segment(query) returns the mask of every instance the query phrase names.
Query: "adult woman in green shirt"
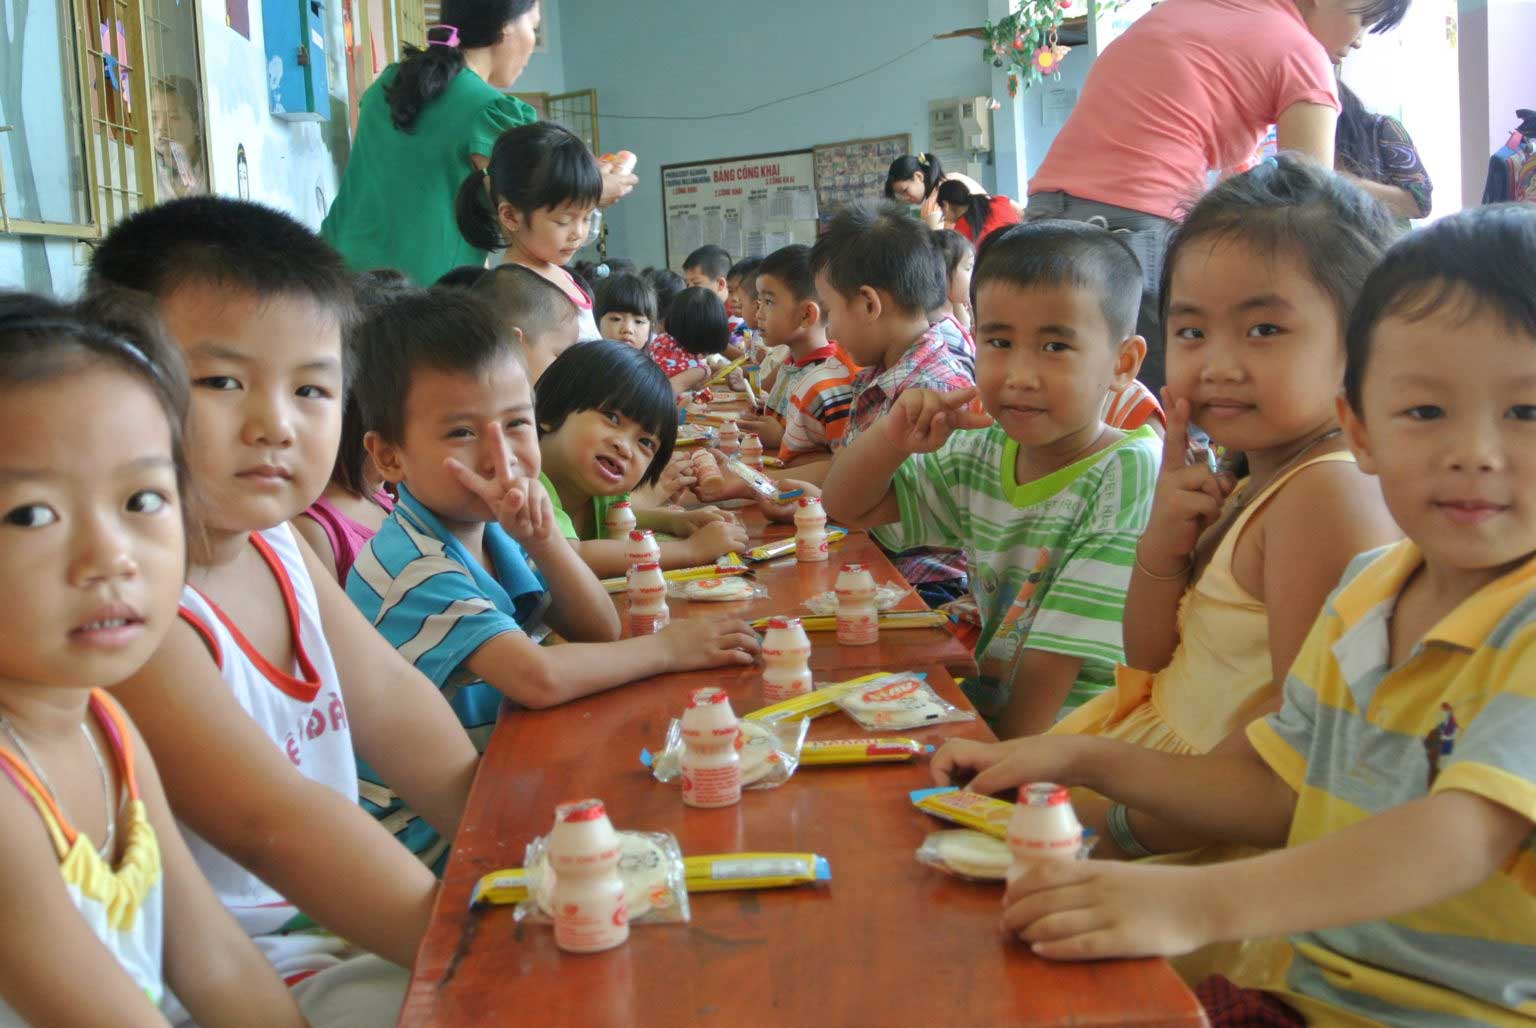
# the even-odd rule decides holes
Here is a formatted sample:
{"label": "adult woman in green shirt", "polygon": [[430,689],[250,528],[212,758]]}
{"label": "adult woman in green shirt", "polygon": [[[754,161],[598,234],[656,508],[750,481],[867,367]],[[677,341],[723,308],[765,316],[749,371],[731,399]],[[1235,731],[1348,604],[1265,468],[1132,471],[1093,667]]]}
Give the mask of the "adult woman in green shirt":
{"label": "adult woman in green shirt", "polygon": [[[362,96],[355,138],[340,189],[320,232],[357,271],[396,267],[424,286],[458,265],[485,263],[487,255],[463,240],[453,216],[454,197],[469,170],[486,165],[495,140],[506,130],[538,119],[534,109],[506,93],[528,64],[541,16],[539,0],[444,0],[441,24],[429,30],[426,49],[406,46],[404,59],[386,69]],[[631,176],[610,176],[605,179],[605,200],[617,199],[637,181]]]}

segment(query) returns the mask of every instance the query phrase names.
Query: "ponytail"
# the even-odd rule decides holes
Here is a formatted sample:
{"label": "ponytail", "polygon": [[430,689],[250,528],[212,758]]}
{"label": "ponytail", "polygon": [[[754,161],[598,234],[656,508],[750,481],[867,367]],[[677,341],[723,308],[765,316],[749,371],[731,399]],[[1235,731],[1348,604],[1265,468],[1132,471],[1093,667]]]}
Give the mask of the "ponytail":
{"label": "ponytail", "polygon": [[503,250],[509,243],[500,221],[499,207],[506,202],[528,217],[536,211],[556,208],[567,203],[596,208],[602,196],[603,182],[598,163],[583,141],[567,129],[552,122],[534,122],[505,131],[493,145],[487,170],[474,170],[461,185],[455,203],[455,218],[464,239],[478,250]]}
{"label": "ponytail", "polygon": [[455,200],[455,218],[461,234],[470,245],[480,251],[495,251],[505,249],[508,242],[502,230],[498,213],[489,192],[487,171],[477,169],[468,176],[460,187]]}
{"label": "ponytail", "polygon": [[441,23],[428,29],[425,49],[406,44],[394,78],[384,89],[393,126],[401,132],[411,132],[423,110],[446,90],[466,65],[463,50],[488,48],[500,42],[508,24],[529,14],[536,7],[538,0],[443,0],[440,10]]}
{"label": "ponytail", "polygon": [[920,171],[924,176],[924,200],[928,199],[944,178],[945,174],[941,160],[935,155],[927,153],[920,153],[915,156],[905,155],[893,161],[889,169],[884,194],[887,199],[895,199],[895,184],[912,179]]}

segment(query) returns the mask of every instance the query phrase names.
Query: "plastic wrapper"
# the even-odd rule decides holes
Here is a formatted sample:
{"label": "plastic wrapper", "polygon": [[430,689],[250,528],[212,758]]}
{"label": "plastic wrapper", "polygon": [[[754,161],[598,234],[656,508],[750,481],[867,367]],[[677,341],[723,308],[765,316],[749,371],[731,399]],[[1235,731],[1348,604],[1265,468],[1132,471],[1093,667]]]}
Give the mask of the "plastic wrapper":
{"label": "plastic wrapper", "polygon": [[957,877],[974,881],[1003,882],[1013,859],[1013,854],[1005,841],[994,836],[970,829],[956,829],[936,832],[928,835],[916,852],[917,862]]}
{"label": "plastic wrapper", "polygon": [[915,807],[931,815],[984,833],[998,839],[1005,839],[1008,824],[1013,815],[1015,804],[978,793],[963,791],[955,787],[937,787],[913,791],[908,796]]}
{"label": "plastic wrapper", "polygon": [[[878,623],[881,630],[903,630],[942,627],[949,623],[949,618],[941,612],[928,610],[916,611],[897,611],[882,612],[878,616]],[[803,628],[809,633],[836,631],[836,615],[808,615],[800,618]],[[765,629],[771,617],[765,617],[751,621],[752,627],[760,631]]]}
{"label": "plastic wrapper", "polygon": [[861,764],[907,762],[933,752],[934,747],[909,738],[886,737],[858,739],[807,741],[801,749],[800,767],[856,765]]}
{"label": "plastic wrapper", "polygon": [[716,359],[716,355],[712,355],[706,361],[713,373],[710,379],[706,382],[706,386],[713,386],[718,383],[727,381],[733,374],[746,364],[747,359],[745,355],[733,361],[727,361],[722,357]]}
{"label": "plastic wrapper", "polygon": [[668,599],[694,602],[740,602],[768,598],[769,592],[740,575],[667,582]]}
{"label": "plastic wrapper", "polygon": [[[803,717],[798,720],[771,722],[741,720],[738,742],[743,789],[766,789],[780,786],[791,777],[798,766],[801,751],[810,720]],[[661,752],[653,754],[648,750],[642,750],[640,759],[658,781],[668,784],[680,777],[684,747],[680,719],[671,719]]]}
{"label": "plastic wrapper", "polygon": [[837,711],[836,699],[844,693],[853,689],[866,682],[881,678],[881,674],[873,674],[840,683],[824,684],[812,691],[742,715],[742,721],[760,721],[766,724],[775,724],[782,721],[803,718],[811,719]]}
{"label": "plastic wrapper", "polygon": [[756,496],[761,499],[773,499],[780,495],[777,484],[757,470],[747,465],[739,459],[733,458],[726,461],[723,469],[726,473],[734,475],[744,481]]}
{"label": "plastic wrapper", "polygon": [[[877,586],[875,594],[875,606],[878,611],[889,611],[901,602],[911,592],[908,586],[885,583]],[[829,590],[823,593],[810,597],[803,605],[815,615],[835,615],[837,611],[837,598],[835,590]]]}
{"label": "plastic wrapper", "polygon": [[881,676],[839,696],[836,702],[842,710],[868,731],[902,730],[975,720],[976,714],[958,708],[943,699],[926,681],[923,674],[902,673]]}
{"label": "plastic wrapper", "polygon": [[679,426],[675,447],[704,446],[715,446],[718,441],[718,430],[712,425],[691,423]]}
{"label": "plastic wrapper", "polygon": [[[713,564],[673,570],[664,572],[664,578],[668,583],[694,581],[712,578],[735,576],[747,574],[749,570],[740,554],[731,553],[721,557]],[[608,594],[617,594],[626,592],[628,587],[626,577],[604,578],[601,583]]]}
{"label": "plastic wrapper", "polygon": [[[788,556],[792,557],[796,551],[796,539],[793,536],[752,548],[743,555],[747,560],[754,562],[768,561]],[[827,532],[829,546],[846,538],[848,533],[845,528],[828,526]]]}
{"label": "plastic wrapper", "polygon": [[[941,830],[930,834],[916,852],[917,862],[963,879],[984,882],[1005,882],[1013,860],[1012,851],[1004,840],[972,829]],[[1085,829],[1076,859],[1084,860],[1089,858],[1098,840],[1091,829]]]}
{"label": "plastic wrapper", "polygon": [[[621,850],[619,873],[624,885],[629,924],[684,923],[690,918],[684,858],[676,838],[670,833],[619,831]],[[548,872],[546,857],[548,836],[539,836],[528,845],[525,855],[523,873],[528,895],[516,907],[515,918],[536,923],[553,923],[549,908],[554,877]]]}
{"label": "plastic wrapper", "polygon": [[[695,855],[684,857],[685,886],[689,894],[727,891],[764,890],[815,884],[831,880],[830,864],[825,857],[810,853],[749,853]],[[521,903],[529,898],[528,875],[524,868],[512,868],[491,873],[481,878],[473,891],[470,905],[472,909]]]}

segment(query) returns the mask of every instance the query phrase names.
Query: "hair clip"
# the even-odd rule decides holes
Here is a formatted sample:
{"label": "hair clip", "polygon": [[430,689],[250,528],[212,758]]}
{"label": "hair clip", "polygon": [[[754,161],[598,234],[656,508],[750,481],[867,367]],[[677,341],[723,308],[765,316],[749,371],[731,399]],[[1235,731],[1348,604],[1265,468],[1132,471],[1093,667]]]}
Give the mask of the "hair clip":
{"label": "hair clip", "polygon": [[450,34],[446,40],[436,40],[429,37],[427,41],[427,46],[442,46],[455,48],[459,46],[460,42],[460,36],[458,28],[454,26],[446,24],[440,24],[433,27],[434,29],[444,29],[448,30]]}

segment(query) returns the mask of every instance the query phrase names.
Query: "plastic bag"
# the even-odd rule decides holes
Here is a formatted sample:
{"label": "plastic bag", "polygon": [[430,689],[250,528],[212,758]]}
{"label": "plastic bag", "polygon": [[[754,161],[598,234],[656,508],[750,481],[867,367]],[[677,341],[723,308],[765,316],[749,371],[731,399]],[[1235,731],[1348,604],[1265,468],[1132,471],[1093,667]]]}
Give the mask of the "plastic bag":
{"label": "plastic bag", "polygon": [[[907,586],[888,583],[877,585],[875,596],[875,604],[878,611],[888,611],[898,605],[908,594],[910,590]],[[815,615],[835,615],[837,611],[837,599],[835,589],[810,597],[804,602],[804,606]]]}
{"label": "plastic bag", "polygon": [[[797,720],[771,723],[741,719],[738,743],[743,789],[768,789],[781,785],[791,777],[798,766],[801,751],[809,725],[809,719],[803,717]],[[671,719],[662,751],[654,755],[648,750],[641,750],[641,763],[650,768],[654,777],[660,782],[669,783],[680,777],[683,746],[680,719]]]}
{"label": "plastic bag", "polygon": [[[618,872],[625,885],[625,900],[629,924],[684,923],[690,919],[685,862],[676,837],[669,833],[620,831],[621,853]],[[529,895],[515,909],[515,919],[541,923],[553,923],[549,905],[555,877],[549,873],[546,856],[549,836],[538,836],[527,846],[522,874]]]}
{"label": "plastic bag", "polygon": [[842,710],[868,731],[903,730],[975,720],[975,714],[958,708],[941,698],[925,680],[926,675],[911,673],[885,675],[839,696],[836,702]]}
{"label": "plastic bag", "polygon": [[779,489],[775,483],[760,472],[736,458],[726,460],[723,471],[742,479],[759,499],[773,499],[779,495]]}
{"label": "plastic bag", "polygon": [[754,584],[745,577],[738,576],[716,577],[667,582],[668,599],[696,602],[738,602],[768,598],[768,591]]}
{"label": "plastic bag", "polygon": [[871,674],[840,683],[820,684],[813,691],[796,696],[742,715],[743,721],[760,721],[765,724],[777,724],[786,720],[797,720],[801,718],[815,718],[838,710],[835,701],[838,697],[866,682],[877,680],[883,676],[879,674]]}
{"label": "plastic bag", "polygon": [[[916,852],[917,862],[963,879],[986,882],[1004,882],[1013,861],[1013,854],[1006,842],[993,835],[970,829],[956,829],[931,833]],[[1088,860],[1097,842],[1097,837],[1091,829],[1085,829],[1076,859]]]}

